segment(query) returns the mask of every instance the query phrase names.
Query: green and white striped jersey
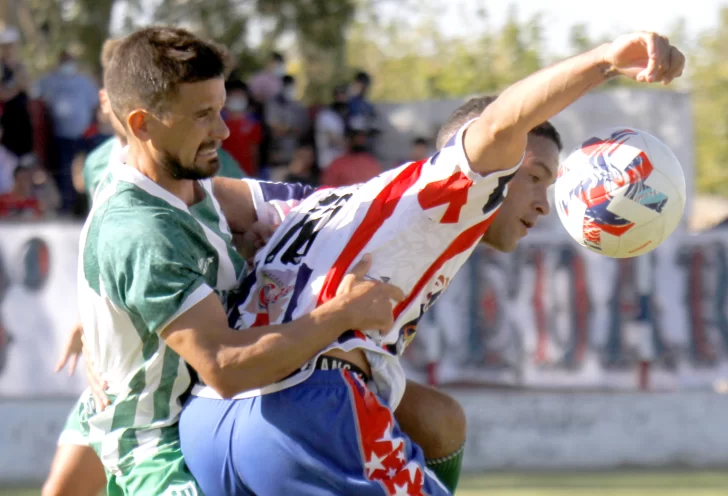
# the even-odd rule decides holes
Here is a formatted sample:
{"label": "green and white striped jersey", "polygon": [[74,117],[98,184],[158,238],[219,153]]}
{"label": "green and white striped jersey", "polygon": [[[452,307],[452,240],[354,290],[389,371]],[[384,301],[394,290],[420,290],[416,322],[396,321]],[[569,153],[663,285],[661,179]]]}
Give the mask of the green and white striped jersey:
{"label": "green and white striped jersey", "polygon": [[191,374],[183,360],[160,339],[160,334],[169,323],[214,291],[224,304],[228,291],[237,287],[244,274],[245,264],[232,245],[229,228],[213,195],[210,180],[199,181],[207,194],[204,200],[190,207],[135,169],[123,163],[126,154],[124,150],[112,158],[111,169],[102,182],[81,236],[79,262],[79,303],[87,352],[98,370],[103,371],[112,405],[102,412],[87,411],[90,444],[95,448],[106,468],[113,473],[124,473],[140,460],[155,454],[177,435],[176,423],[181,409],[181,397],[187,393],[191,383]]}

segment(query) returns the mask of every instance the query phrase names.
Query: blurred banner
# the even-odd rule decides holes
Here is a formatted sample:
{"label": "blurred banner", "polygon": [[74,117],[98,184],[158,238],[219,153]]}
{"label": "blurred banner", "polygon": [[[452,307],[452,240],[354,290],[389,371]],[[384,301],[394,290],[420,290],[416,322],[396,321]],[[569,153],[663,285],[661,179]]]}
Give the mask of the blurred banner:
{"label": "blurred banner", "polygon": [[532,388],[638,389],[641,377],[652,390],[701,389],[717,387],[723,379],[728,379],[728,230],[693,236],[678,232],[656,251],[640,258],[616,260],[594,254],[575,244],[563,230],[530,234],[513,254],[502,254],[486,247],[479,249],[419,325],[418,336],[405,354],[412,376],[440,385],[508,385]]}
{"label": "blurred banner", "polygon": [[78,318],[76,289],[78,242],[82,226],[78,224],[50,223],[0,223],[0,326],[4,326],[7,337],[0,339],[0,397],[28,397],[77,396],[86,385],[82,362],[77,374],[71,378],[65,372],[54,375],[53,370],[68,333]]}
{"label": "blurred banner", "polygon": [[[652,254],[636,259],[615,260],[596,255],[576,245],[560,228],[531,234],[513,254],[501,254],[485,247],[479,248],[419,325],[418,336],[406,351],[407,366],[412,377],[440,385],[516,386],[540,389],[637,389],[641,361],[651,390],[710,389],[728,377],[728,230],[692,236],[678,232]],[[83,372],[69,378],[66,373],[54,374],[53,369],[67,334],[76,321],[76,269],[80,224],[0,224],[0,313],[10,340],[0,338],[0,397],[23,397],[76,396],[84,387]]]}

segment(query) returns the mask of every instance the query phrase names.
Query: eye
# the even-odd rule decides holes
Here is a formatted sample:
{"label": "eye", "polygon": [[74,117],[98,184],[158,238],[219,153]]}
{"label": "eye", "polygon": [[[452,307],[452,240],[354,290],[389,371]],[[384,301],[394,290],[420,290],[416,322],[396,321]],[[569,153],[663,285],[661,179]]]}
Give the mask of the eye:
{"label": "eye", "polygon": [[530,177],[532,183],[535,184],[539,182],[540,180],[540,178],[538,176],[531,174]]}

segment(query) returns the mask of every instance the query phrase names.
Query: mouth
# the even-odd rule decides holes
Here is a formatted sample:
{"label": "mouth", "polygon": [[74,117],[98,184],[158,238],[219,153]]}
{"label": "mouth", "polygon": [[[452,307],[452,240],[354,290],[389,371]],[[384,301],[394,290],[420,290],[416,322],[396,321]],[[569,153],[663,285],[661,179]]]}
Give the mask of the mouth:
{"label": "mouth", "polygon": [[198,157],[203,159],[216,157],[217,155],[217,147],[213,148],[205,149],[198,151],[197,157],[198,155]]}
{"label": "mouth", "polygon": [[521,219],[520,220],[521,224],[528,230],[534,227],[535,223]]}

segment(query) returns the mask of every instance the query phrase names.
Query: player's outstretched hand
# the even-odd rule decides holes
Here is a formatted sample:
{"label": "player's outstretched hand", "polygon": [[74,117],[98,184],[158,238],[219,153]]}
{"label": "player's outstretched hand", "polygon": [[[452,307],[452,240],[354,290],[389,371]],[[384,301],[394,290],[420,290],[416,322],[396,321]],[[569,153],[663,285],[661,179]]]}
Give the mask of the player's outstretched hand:
{"label": "player's outstretched hand", "polygon": [[63,350],[55,368],[56,373],[63,369],[68,363],[68,375],[72,376],[75,372],[79,356],[82,354],[83,346],[82,338],[83,332],[81,321],[78,321],[68,334]]}
{"label": "player's outstretched hand", "polygon": [[652,32],[638,32],[621,36],[606,46],[604,59],[611,67],[611,71],[639,82],[669,84],[673,79],[682,75],[685,65],[685,57],[679,49],[671,45],[668,38]]}
{"label": "player's outstretched hand", "polygon": [[394,324],[393,313],[393,304],[403,300],[405,296],[401,289],[393,285],[379,281],[367,279],[367,275],[372,263],[370,255],[365,255],[343,279],[337,291],[337,296],[344,299],[343,304],[351,319],[350,329],[372,330],[377,329],[384,333],[389,332]]}

